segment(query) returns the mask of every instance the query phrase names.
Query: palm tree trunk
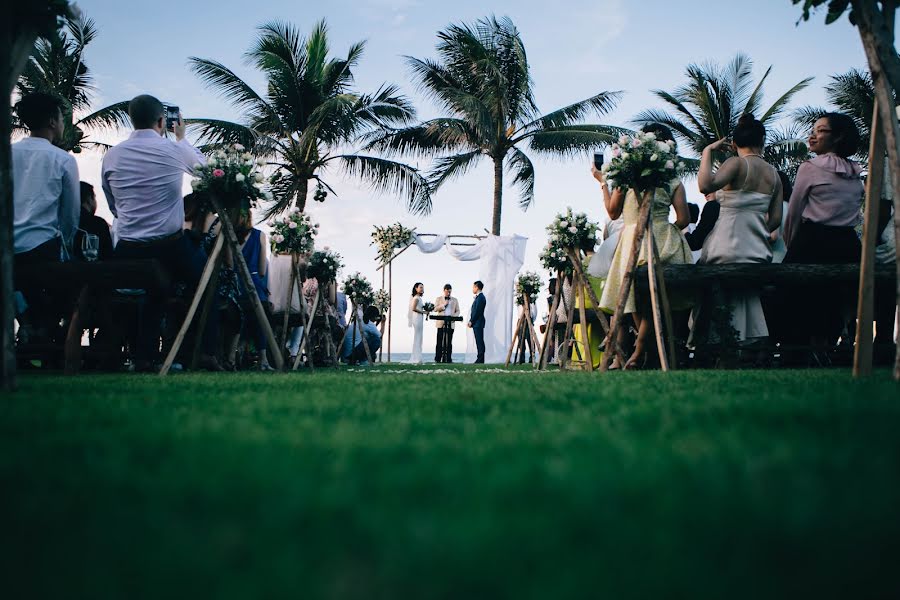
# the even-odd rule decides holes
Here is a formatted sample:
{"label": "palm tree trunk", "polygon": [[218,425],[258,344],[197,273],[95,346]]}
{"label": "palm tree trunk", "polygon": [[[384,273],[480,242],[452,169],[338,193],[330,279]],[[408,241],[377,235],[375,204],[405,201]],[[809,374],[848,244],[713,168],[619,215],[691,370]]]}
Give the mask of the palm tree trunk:
{"label": "palm tree trunk", "polygon": [[492,220],[492,234],[496,236],[500,236],[501,226],[502,196],[503,182],[503,167],[502,158],[494,157],[494,194]]}
{"label": "palm tree trunk", "polygon": [[301,213],[305,211],[306,204],[308,192],[308,182],[309,180],[305,178],[301,178],[298,184],[298,188],[295,205]]}

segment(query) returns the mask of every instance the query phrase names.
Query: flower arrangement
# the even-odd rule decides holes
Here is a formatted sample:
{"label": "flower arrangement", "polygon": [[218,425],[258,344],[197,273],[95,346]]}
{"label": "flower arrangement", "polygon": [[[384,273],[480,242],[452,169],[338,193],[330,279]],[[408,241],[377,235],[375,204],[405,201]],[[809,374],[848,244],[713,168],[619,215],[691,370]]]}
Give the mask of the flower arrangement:
{"label": "flower arrangement", "polygon": [[373,242],[377,247],[377,257],[381,264],[386,264],[392,257],[395,250],[403,248],[412,243],[414,236],[414,231],[399,223],[383,227],[375,226],[374,230],[371,235]]}
{"label": "flower arrangement", "polygon": [[331,252],[326,248],[323,250],[318,250],[312,253],[307,268],[307,276],[314,278],[323,285],[336,280],[338,273],[343,266],[341,255],[335,252]]}
{"label": "flower arrangement", "polygon": [[273,251],[280,254],[308,254],[313,250],[315,237],[318,232],[319,225],[313,222],[309,215],[301,212],[294,207],[286,216],[272,220],[268,224],[271,229],[270,238],[271,246]]}
{"label": "flower arrangement", "polygon": [[241,144],[235,144],[213,152],[208,156],[206,164],[198,166],[194,169],[194,178],[191,183],[193,191],[203,200],[215,196],[225,209],[238,209],[244,212],[255,206],[258,200],[270,201],[273,194],[263,188],[264,175],[257,169],[265,164],[265,160],[261,158],[254,160],[253,156]]}
{"label": "flower arrangement", "polygon": [[374,294],[373,289],[369,281],[362,275],[358,271],[348,277],[344,282],[343,287],[343,291],[350,300],[357,306],[370,306],[374,300]]}
{"label": "flower arrangement", "polygon": [[382,315],[386,314],[390,310],[391,304],[391,299],[388,291],[383,289],[375,292],[373,298],[372,306],[376,307]]}
{"label": "flower arrangement", "polygon": [[573,266],[567,256],[564,248],[555,244],[551,239],[540,253],[539,259],[543,267],[549,271],[554,277],[559,271],[568,274],[573,274]]}
{"label": "flower arrangement", "polygon": [[515,285],[516,299],[517,305],[524,305],[524,295],[528,295],[530,300],[534,301],[540,292],[542,285],[542,281],[540,275],[534,272],[526,271],[519,275]]}
{"label": "flower arrangement", "polygon": [[632,189],[639,193],[660,188],[668,188],[672,181],[677,178],[684,169],[684,163],[679,161],[673,141],[658,141],[655,134],[651,132],[639,132],[632,135],[622,135],[612,146],[612,160],[601,169],[605,175],[611,189],[620,188],[625,191]]}
{"label": "flower arrangement", "polygon": [[425,302],[423,305],[423,310],[426,314],[430,313],[435,310],[435,306],[434,304],[429,302]]}
{"label": "flower arrangement", "polygon": [[550,242],[553,246],[565,249],[567,248],[578,249],[595,244],[599,224],[589,221],[585,213],[574,213],[569,206],[565,213],[558,214],[547,228]]}

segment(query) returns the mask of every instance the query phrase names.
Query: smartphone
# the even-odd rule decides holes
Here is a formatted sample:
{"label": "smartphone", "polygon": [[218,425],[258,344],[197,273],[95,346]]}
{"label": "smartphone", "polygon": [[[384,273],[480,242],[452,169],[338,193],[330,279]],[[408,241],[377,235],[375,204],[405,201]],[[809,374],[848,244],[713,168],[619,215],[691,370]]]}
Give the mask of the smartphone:
{"label": "smartphone", "polygon": [[179,120],[180,110],[178,106],[166,105],[165,107],[166,129],[170,131],[174,130],[174,125],[178,123]]}
{"label": "smartphone", "polygon": [[595,152],[593,156],[594,165],[596,169],[601,170],[604,160],[604,154],[601,152]]}

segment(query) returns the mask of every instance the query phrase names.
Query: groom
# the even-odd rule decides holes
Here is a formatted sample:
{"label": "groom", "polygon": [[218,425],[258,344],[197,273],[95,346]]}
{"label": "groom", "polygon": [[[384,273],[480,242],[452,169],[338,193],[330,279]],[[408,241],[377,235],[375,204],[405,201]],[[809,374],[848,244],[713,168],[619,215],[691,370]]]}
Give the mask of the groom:
{"label": "groom", "polygon": [[470,316],[468,327],[472,328],[476,343],[477,353],[476,364],[483,364],[485,360],[485,355],[484,330],[486,321],[484,316],[486,304],[486,299],[482,292],[484,285],[480,280],[474,282],[472,290],[475,297],[471,307]]}

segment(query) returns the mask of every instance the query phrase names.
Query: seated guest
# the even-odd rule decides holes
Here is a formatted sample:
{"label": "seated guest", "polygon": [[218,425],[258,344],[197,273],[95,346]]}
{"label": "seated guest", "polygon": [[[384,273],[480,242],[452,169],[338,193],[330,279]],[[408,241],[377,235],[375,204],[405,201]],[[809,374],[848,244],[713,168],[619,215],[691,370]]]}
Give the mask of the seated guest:
{"label": "seated guest", "polygon": [[[362,341],[362,336],[365,335],[365,339],[369,352],[374,360],[376,354],[381,347],[382,339],[378,324],[381,319],[381,314],[375,306],[370,306],[365,309],[361,323],[359,321],[355,331],[350,334],[354,338],[352,344],[353,350],[349,353],[348,362],[351,364],[357,363],[368,364],[368,359],[366,353],[366,349]],[[348,326],[353,328],[353,323]]]}
{"label": "seated guest", "polygon": [[[787,248],[784,239],[784,230],[786,219],[782,217],[782,222],[777,232],[773,232],[771,240],[772,241],[773,263],[782,263],[787,252]],[[788,200],[790,199],[793,189],[793,185],[788,175],[782,171],[777,171],[781,181],[782,189],[782,213],[783,217],[787,214],[788,206]]]}
{"label": "seated guest", "polygon": [[[271,304],[269,299],[267,246],[266,235],[259,229],[252,226],[252,212],[248,211],[240,216],[236,232],[244,259],[248,266],[255,289],[249,293],[256,293],[268,316],[271,316]],[[259,370],[273,371],[269,364],[267,353],[267,338],[256,318],[252,316],[252,309],[247,292],[241,282],[239,287],[241,295],[241,302],[247,315],[244,319],[244,328],[249,330],[254,340],[259,356]]]}
{"label": "seated guest", "polygon": [[[738,156],[726,159],[714,173],[712,154],[729,144],[725,139],[710,144],[703,150],[698,178],[700,191],[705,194],[715,193],[720,215],[703,243],[699,264],[771,263],[772,255],[770,242],[771,234],[779,229],[782,218],[782,186],[777,171],[761,157],[766,134],[762,123],[749,114],[742,115],[733,133],[733,146]],[[742,343],[767,338],[769,334],[758,292],[726,290],[725,303],[731,312],[730,325],[734,330],[735,342]],[[701,333],[707,343],[720,343],[726,340],[723,331],[710,331]],[[711,299],[695,310],[695,325],[701,312],[712,312]]]}
{"label": "seated guest", "polygon": [[109,225],[103,218],[95,215],[97,204],[94,187],[89,183],[81,181],[80,188],[81,211],[79,225],[79,230],[76,234],[74,246],[74,252],[83,258],[83,240],[86,234],[96,235],[99,242],[97,260],[111,260],[113,253],[113,248]]}
{"label": "seated guest", "polygon": [[[61,100],[49,94],[35,93],[24,96],[14,107],[19,119],[29,131],[30,135],[12,145],[13,205],[14,273],[36,269],[41,262],[57,262],[71,254],[73,239],[77,230],[80,204],[78,167],[72,155],[52,144],[62,138],[64,127]],[[20,290],[32,308],[19,316],[22,341],[31,334],[44,335],[53,323],[54,306],[53,299],[39,289],[26,287]]]}
{"label": "seated guest", "polygon": [[[102,162],[102,183],[110,210],[116,218],[116,236],[115,257],[121,259],[156,259],[172,274],[175,280],[193,287],[198,282],[206,259],[183,234],[184,212],[182,189],[185,174],[191,174],[194,167],[205,162],[204,156],[185,139],[185,126],[180,116],[173,129],[177,142],[165,137],[165,111],[161,102],[148,94],[134,97],[129,104],[129,114],[135,130],[128,139],[109,150]],[[139,329],[135,360],[137,370],[149,372],[158,356],[161,321],[166,294],[155,291],[146,300]],[[221,369],[214,355],[215,341],[215,326],[205,328],[204,353],[199,361],[202,367],[213,370]]]}
{"label": "seated guest", "polygon": [[[784,264],[821,264],[860,263],[861,245],[855,230],[859,217],[864,190],[860,175],[862,167],[849,159],[859,150],[859,132],[852,118],[843,113],[826,113],[816,121],[808,141],[809,149],[818,156],[801,164],[798,170],[786,217],[784,239],[787,246]],[[807,287],[802,298],[794,298],[792,331],[785,333],[787,342],[806,344],[812,340],[816,353],[813,358],[823,362],[822,352],[833,346],[852,308],[856,292],[856,285],[846,285],[840,290],[833,286]]]}
{"label": "seated guest", "polygon": [[[685,234],[685,236],[692,252],[700,251],[707,237],[713,229],[719,216],[720,208],[715,192],[705,195],[706,203],[703,208],[697,224],[691,231]],[[695,257],[695,261],[699,259],[699,254]]]}

